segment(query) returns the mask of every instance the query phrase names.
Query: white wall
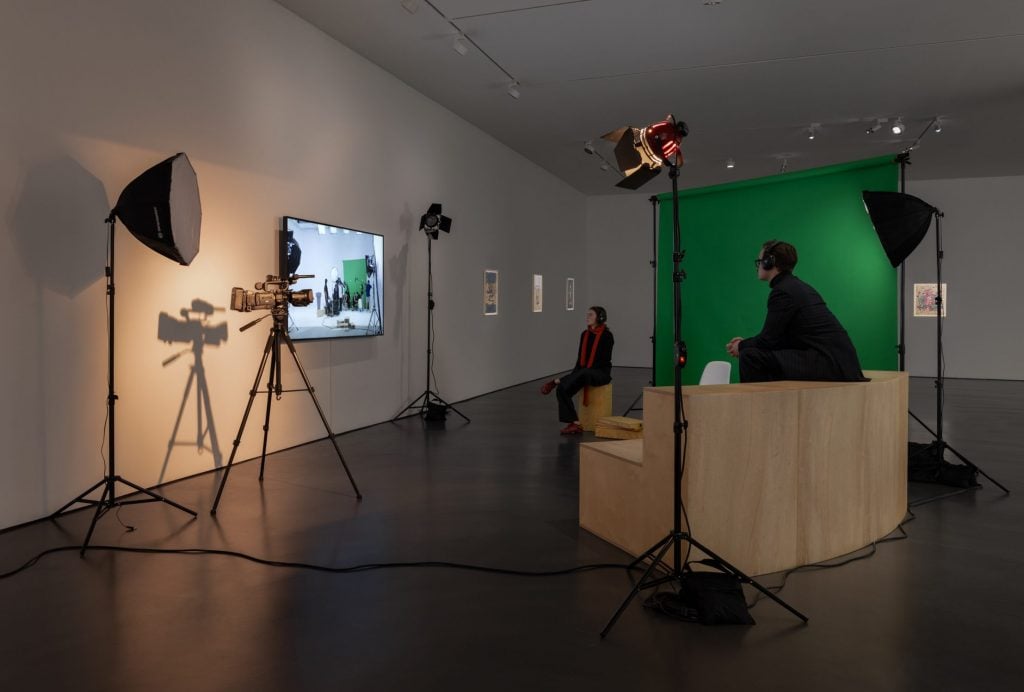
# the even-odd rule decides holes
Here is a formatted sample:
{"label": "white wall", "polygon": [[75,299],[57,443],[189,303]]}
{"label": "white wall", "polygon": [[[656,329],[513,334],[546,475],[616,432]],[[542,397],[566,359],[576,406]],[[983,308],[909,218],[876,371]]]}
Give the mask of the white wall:
{"label": "white wall", "polygon": [[[9,0],[0,5],[0,271],[7,282],[0,412],[0,527],[47,515],[100,477],[106,389],[106,336],[104,281],[105,217],[123,187],[147,167],[178,151],[187,151],[199,178],[204,215],[201,251],[191,266],[183,268],[146,249],[119,226],[117,241],[117,417],[119,474],[146,486],[225,464],[266,338],[264,325],[241,334],[236,329],[252,315],[219,313],[230,325],[226,343],[205,348],[203,355],[220,455],[183,445],[167,451],[193,359],[190,352],[165,367],[162,362],[188,345],[157,340],[158,314],[176,315],[196,298],[225,307],[232,286],[250,286],[276,269],[276,236],[280,215],[295,215],[385,234],[386,320],[384,337],[300,344],[299,353],[337,432],[388,419],[424,388],[426,243],[415,227],[428,204],[439,200],[454,219],[453,233],[434,244],[436,371],[443,397],[455,401],[566,368],[583,318],[560,307],[560,287],[540,315],[530,312],[531,275],[576,276],[579,301],[587,300],[584,196],[268,0],[62,2],[54,0]],[[307,396],[293,393],[274,406],[270,446],[277,449],[324,435]],[[482,269],[500,269],[500,316],[482,316]],[[260,421],[250,421],[238,458],[258,454]],[[194,440],[194,390],[176,440]],[[358,477],[361,461],[348,459]]]}
{"label": "white wall", "polygon": [[[1024,361],[1021,351],[1024,340],[1024,303],[1021,299],[1020,277],[1024,260],[1024,176],[922,181],[907,180],[907,192],[942,210],[943,282],[947,284],[947,316],[942,325],[947,377],[1024,380]],[[936,373],[936,322],[934,318],[913,317],[913,284],[936,282],[934,223],[928,234],[906,262],[907,302],[907,368],[912,375],[934,377]]]}
{"label": "white wall", "polygon": [[610,327],[615,335],[613,362],[616,366],[650,367],[652,359],[651,338],[653,331],[653,312],[652,308],[654,275],[650,262],[654,259],[652,231],[653,220],[650,194],[636,194],[589,196],[586,205],[587,233],[586,237],[587,283],[588,289],[584,292],[577,288],[577,302],[583,308],[597,303],[608,310]]}

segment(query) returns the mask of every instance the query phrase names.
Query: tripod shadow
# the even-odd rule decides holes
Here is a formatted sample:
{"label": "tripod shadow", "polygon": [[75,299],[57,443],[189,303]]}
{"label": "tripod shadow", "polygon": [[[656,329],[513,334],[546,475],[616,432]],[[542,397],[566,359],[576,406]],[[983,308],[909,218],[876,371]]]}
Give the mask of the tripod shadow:
{"label": "tripod shadow", "polygon": [[[164,481],[170,458],[176,446],[195,446],[199,454],[209,450],[213,455],[215,468],[221,468],[223,459],[218,440],[202,355],[205,346],[218,346],[228,339],[227,322],[211,323],[210,318],[214,312],[223,312],[224,308],[219,308],[201,299],[193,299],[190,306],[180,310],[181,319],[164,312],[159,314],[158,339],[168,343],[187,343],[191,345],[164,360],[162,364],[166,368],[191,350],[193,361],[185,387],[181,404],[167,445],[167,449],[159,477],[160,484]],[[194,386],[195,392],[195,440],[178,441],[179,429]]]}

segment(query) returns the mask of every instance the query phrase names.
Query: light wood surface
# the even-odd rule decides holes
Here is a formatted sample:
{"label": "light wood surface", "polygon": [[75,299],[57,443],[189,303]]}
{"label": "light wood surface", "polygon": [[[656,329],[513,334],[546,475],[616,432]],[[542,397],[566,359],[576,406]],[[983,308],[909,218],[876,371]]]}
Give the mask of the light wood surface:
{"label": "light wood surface", "polygon": [[[764,574],[845,554],[887,534],[896,527],[906,511],[907,377],[905,373],[869,372],[870,383],[784,382],[683,387],[684,414],[689,421],[682,491],[694,537],[749,574]],[[581,444],[580,475],[580,526],[637,556],[669,532],[672,525],[673,424],[673,390],[668,387],[644,389],[644,438],[625,449],[620,441]]]}
{"label": "light wood surface", "polygon": [[588,405],[583,405],[583,389],[577,396],[577,410],[581,426],[585,431],[594,432],[599,418],[610,416],[612,409],[612,401],[613,385],[610,383],[606,385],[595,387],[589,387],[587,395]]}

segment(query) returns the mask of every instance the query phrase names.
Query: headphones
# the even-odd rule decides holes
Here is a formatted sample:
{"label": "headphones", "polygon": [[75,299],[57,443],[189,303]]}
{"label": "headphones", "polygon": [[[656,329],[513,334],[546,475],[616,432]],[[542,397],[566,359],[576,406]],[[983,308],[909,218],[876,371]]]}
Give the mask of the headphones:
{"label": "headphones", "polygon": [[770,271],[776,267],[776,259],[772,252],[781,241],[772,241],[769,245],[765,246],[763,251],[760,265],[763,270]]}
{"label": "headphones", "polygon": [[607,313],[604,307],[598,306],[593,306],[591,309],[595,311],[596,316],[597,324],[602,325],[606,323],[607,319]]}

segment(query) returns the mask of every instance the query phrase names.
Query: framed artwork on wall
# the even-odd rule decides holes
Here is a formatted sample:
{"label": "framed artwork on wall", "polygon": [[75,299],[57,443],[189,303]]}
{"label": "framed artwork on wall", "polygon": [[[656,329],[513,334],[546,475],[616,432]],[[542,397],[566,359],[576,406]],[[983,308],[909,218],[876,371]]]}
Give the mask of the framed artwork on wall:
{"label": "framed artwork on wall", "polygon": [[483,314],[487,316],[498,315],[498,310],[499,287],[498,284],[498,270],[484,270],[483,297]]}
{"label": "framed artwork on wall", "polygon": [[574,278],[566,278],[566,297],[565,302],[567,311],[574,311]]}
{"label": "framed artwork on wall", "polygon": [[[913,317],[937,317],[936,302],[936,284],[918,284],[914,283],[914,302]],[[947,283],[941,284],[941,295],[942,317],[947,317]]]}
{"label": "framed artwork on wall", "polygon": [[532,299],[533,312],[542,312],[543,302],[543,279],[542,275],[533,275],[533,288]]}

